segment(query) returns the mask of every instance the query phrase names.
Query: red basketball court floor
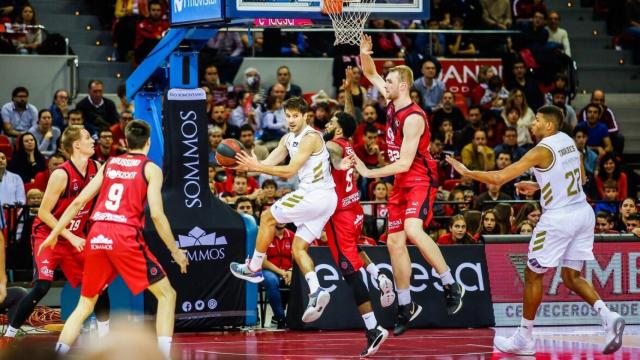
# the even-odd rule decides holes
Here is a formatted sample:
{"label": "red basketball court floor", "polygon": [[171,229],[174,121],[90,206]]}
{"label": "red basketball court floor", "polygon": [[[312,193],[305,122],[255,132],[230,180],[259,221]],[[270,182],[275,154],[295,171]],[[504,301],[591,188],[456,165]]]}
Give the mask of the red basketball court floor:
{"label": "red basketball court floor", "polygon": [[[260,329],[255,331],[214,332],[206,333],[179,333],[174,336],[174,359],[194,360],[219,359],[355,359],[365,344],[363,333],[359,331],[273,331]],[[534,357],[505,355],[493,350],[492,342],[495,335],[509,335],[515,330],[512,328],[484,329],[412,329],[399,337],[390,336],[373,358],[386,359],[532,359]],[[640,326],[626,326],[623,348],[613,355],[604,356],[600,352],[603,340],[602,328],[598,326],[582,326],[580,327],[539,327],[534,330],[537,340],[537,359],[556,359],[560,360],[587,359],[640,359]],[[22,341],[32,342],[38,346],[53,346],[56,337],[52,334],[26,336]]]}

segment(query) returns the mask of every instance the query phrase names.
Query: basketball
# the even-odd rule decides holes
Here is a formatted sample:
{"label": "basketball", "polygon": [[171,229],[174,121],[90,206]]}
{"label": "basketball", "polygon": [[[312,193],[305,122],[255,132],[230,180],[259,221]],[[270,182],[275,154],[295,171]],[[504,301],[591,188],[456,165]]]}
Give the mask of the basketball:
{"label": "basketball", "polygon": [[235,157],[236,153],[244,150],[244,146],[238,140],[231,138],[222,140],[220,144],[216,147],[216,153],[215,157],[218,164],[224,167],[232,167],[236,165],[236,161]]}

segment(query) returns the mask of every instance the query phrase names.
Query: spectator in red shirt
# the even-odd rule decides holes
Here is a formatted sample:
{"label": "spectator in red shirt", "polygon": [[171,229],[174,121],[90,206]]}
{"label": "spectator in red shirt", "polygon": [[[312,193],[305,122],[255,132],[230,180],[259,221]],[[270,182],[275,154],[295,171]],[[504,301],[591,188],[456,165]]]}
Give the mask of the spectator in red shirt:
{"label": "spectator in red shirt", "polygon": [[362,122],[356,126],[355,132],[352,136],[353,141],[354,145],[358,145],[364,141],[365,129],[371,125],[378,129],[378,135],[384,134],[385,130],[385,125],[377,122],[378,116],[375,106],[371,105],[366,105],[362,111]]}
{"label": "spectator in red shirt", "polygon": [[599,195],[601,199],[605,199],[604,182],[611,179],[616,181],[618,190],[618,200],[624,200],[627,196],[628,187],[627,180],[627,175],[621,171],[619,162],[613,154],[607,153],[602,157],[600,161],[598,174],[595,178]]}
{"label": "spectator in red shirt", "polygon": [[91,158],[101,163],[103,163],[110,157],[118,155],[118,152],[116,148],[113,144],[113,135],[109,129],[105,129],[98,132],[99,135],[98,142],[95,146],[95,153]]}
{"label": "spectator in red shirt", "polygon": [[122,152],[126,152],[127,148],[125,139],[124,130],[126,126],[130,121],[134,119],[132,112],[125,110],[120,115],[118,123],[114,124],[110,128],[113,138],[113,143],[117,150]]}
{"label": "spectator in red shirt", "polygon": [[56,168],[66,161],[66,159],[62,153],[56,153],[49,158],[48,164],[48,168],[36,174],[33,182],[31,188],[35,188],[40,190],[44,192],[51,174]]}
{"label": "spectator in red shirt", "polygon": [[159,42],[162,37],[164,32],[169,28],[169,24],[167,20],[163,20],[162,4],[156,0],[149,1],[149,17],[142,20],[136,27],[135,54],[135,63],[139,64],[155,46]]}
{"label": "spectator in red shirt", "polygon": [[384,166],[385,162],[384,155],[378,140],[378,129],[372,125],[366,127],[363,137],[364,141],[357,144],[353,147],[356,154],[364,163],[369,168]]}
{"label": "spectator in red shirt", "polygon": [[462,244],[473,244],[477,242],[467,232],[467,225],[463,215],[454,215],[450,220],[449,232],[442,235],[438,238],[437,242],[439,245]]}
{"label": "spectator in red shirt", "polygon": [[267,250],[266,257],[263,263],[263,273],[264,279],[263,283],[269,303],[273,311],[273,316],[272,323],[276,322],[278,330],[286,328],[284,308],[282,302],[280,291],[280,286],[290,286],[292,277],[292,244],[295,234],[290,230],[285,227],[285,224],[277,224],[275,230],[274,239]]}

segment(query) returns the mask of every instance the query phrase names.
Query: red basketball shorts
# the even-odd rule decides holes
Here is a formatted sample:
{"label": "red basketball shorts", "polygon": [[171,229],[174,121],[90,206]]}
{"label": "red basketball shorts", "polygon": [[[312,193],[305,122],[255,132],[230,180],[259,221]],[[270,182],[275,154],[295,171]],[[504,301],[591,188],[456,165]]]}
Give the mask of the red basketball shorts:
{"label": "red basketball shorts", "polygon": [[112,282],[116,275],[120,275],[135,296],[165,276],[165,272],[155,257],[149,250],[142,237],[141,230],[131,226],[104,222],[97,222],[92,225],[87,238],[85,266],[81,294],[87,297],[93,297],[101,293],[108,284]]}
{"label": "red basketball shorts", "polygon": [[34,255],[35,268],[34,269],[34,281],[41,280],[52,281],[56,269],[60,267],[64,275],[72,287],[77,287],[82,281],[85,256],[85,252],[79,252],[73,247],[69,241],[61,236],[58,237],[58,241],[55,248],[46,248],[38,255],[38,249],[50,233],[49,229],[43,226],[36,229],[32,236],[32,247]]}
{"label": "red basketball shorts", "polygon": [[362,208],[358,205],[351,209],[339,210],[332,215],[329,221],[325,226],[325,230],[329,247],[335,262],[343,275],[348,275],[357,271],[365,265],[358,254],[357,241],[362,231],[364,217]]}
{"label": "red basketball shorts", "polygon": [[394,187],[387,204],[388,212],[388,233],[394,233],[404,230],[404,221],[408,218],[418,218],[423,220],[424,226],[427,226],[433,217],[432,210],[433,204],[436,198],[437,192],[437,188],[429,185],[424,186],[402,187]]}

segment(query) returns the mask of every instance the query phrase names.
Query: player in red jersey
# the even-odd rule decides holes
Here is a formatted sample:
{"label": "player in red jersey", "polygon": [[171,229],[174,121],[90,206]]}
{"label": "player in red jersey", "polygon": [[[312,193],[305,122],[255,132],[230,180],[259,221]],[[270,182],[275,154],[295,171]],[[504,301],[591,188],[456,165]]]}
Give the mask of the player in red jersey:
{"label": "player in red jersey", "polygon": [[[88,202],[72,220],[70,226],[62,230],[62,235],[65,239],[58,247],[36,254],[38,248],[45,240],[64,211],[96,174],[99,166],[96,162],[90,159],[94,152],[94,142],[87,130],[80,126],[68,126],[61,137],[61,145],[70,156],[70,160],[66,161],[51,173],[39,210],[32,229],[32,247],[34,254],[34,286],[20,302],[14,315],[5,333],[5,337],[15,337],[17,331],[29,317],[37,304],[49,291],[55,270],[60,267],[72,287],[77,287],[81,283],[84,264],[84,238],[86,234],[87,222],[93,204]],[[109,300],[106,291],[96,305],[99,335],[104,336],[108,331],[109,321]]]}
{"label": "player in red jersey", "polygon": [[[336,185],[335,189],[338,199],[336,210],[324,228],[329,246],[335,262],[348,285],[351,289],[359,312],[364,320],[366,328],[367,347],[362,351],[361,356],[370,356],[375,354],[388,335],[388,331],[382,327],[378,325],[367,288],[358,272],[364,267],[364,260],[360,257],[357,241],[362,231],[364,216],[362,208],[359,202],[360,198],[358,190],[353,178],[354,168],[341,169],[340,164],[347,158],[353,156],[354,152],[348,139],[355,130],[355,119],[350,115],[344,112],[340,112],[333,115],[331,120],[327,123],[324,136],[332,165],[331,173]],[[393,284],[386,275],[379,273],[375,264],[369,264],[366,270],[373,270],[376,279],[382,292],[381,303],[384,308],[392,304],[395,298],[393,294]]]}
{"label": "player in red jersey", "polygon": [[40,247],[39,252],[56,246],[57,237],[83,206],[99,194],[91,218],[93,223],[88,235],[88,246],[80,299],[76,308],[66,322],[55,349],[58,353],[66,353],[79,334],[82,324],[93,310],[98,296],[109,283],[119,274],[135,295],[148,288],[158,300],[156,324],[159,346],[165,356],[169,358],[173,331],[176,294],[162,268],[142,238],[145,204],[148,200],[151,217],[160,237],[181,269],[185,274],[188,263],[185,252],[177,247],[168,221],[164,213],[161,192],[163,177],[161,169],[146,158],[150,145],[150,126],[143,121],[135,120],[127,124],[125,131],[129,153],[109,159],[95,177],[68,207],[51,233]]}
{"label": "player in red jersey", "polygon": [[408,329],[409,323],[419,315],[423,307],[410,300],[411,261],[406,244],[407,239],[418,248],[424,258],[438,273],[443,285],[448,314],[455,314],[461,309],[464,288],[456,283],[437,244],[424,231],[422,227],[432,219],[432,207],[437,191],[437,164],[429,152],[430,133],[427,116],[422,109],[411,101],[410,90],[413,83],[413,72],[406,66],[399,66],[392,68],[384,80],[377,72],[372,57],[372,42],[370,36],[363,35],[360,46],[360,56],[363,70],[367,78],[387,98],[387,119],[386,130],[388,154],[390,164],[378,169],[369,169],[360,161],[356,161],[356,167],[362,176],[373,178],[385,177],[395,175],[395,183],[388,202],[389,218],[387,245],[391,259],[398,298],[398,313],[393,335],[399,335]]}

